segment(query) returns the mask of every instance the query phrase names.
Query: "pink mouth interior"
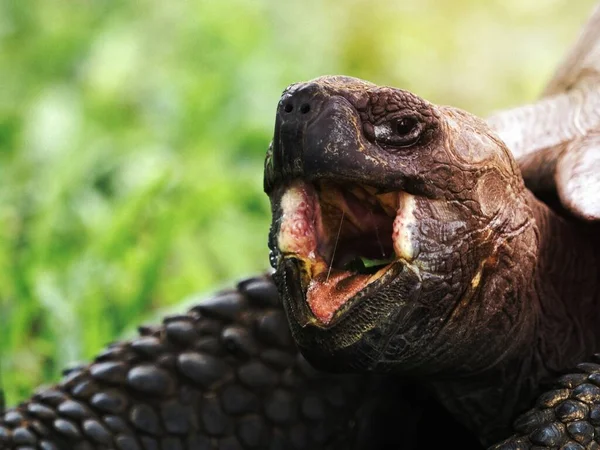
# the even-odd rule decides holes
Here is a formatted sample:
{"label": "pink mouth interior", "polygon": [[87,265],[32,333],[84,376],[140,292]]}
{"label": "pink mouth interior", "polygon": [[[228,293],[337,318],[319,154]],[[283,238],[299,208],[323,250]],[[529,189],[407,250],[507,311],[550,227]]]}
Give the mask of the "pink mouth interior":
{"label": "pink mouth interior", "polygon": [[[398,209],[397,194],[375,195],[372,189],[358,186],[343,187],[332,183],[320,183],[316,186],[299,181],[289,188],[294,191],[293,202],[284,205],[279,237],[280,248],[284,254],[292,254],[308,262],[311,277],[306,294],[308,305],[316,318],[321,322],[327,324],[344,304],[384,273],[395,256],[392,239],[394,219]],[[364,262],[373,263],[373,267],[366,268]]]}

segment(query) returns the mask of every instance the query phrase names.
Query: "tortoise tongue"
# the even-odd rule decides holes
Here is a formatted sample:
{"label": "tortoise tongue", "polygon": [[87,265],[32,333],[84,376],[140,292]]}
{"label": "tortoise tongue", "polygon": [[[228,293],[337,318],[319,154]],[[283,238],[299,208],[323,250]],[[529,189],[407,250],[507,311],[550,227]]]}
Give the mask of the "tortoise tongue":
{"label": "tortoise tongue", "polygon": [[372,276],[358,274],[348,271],[332,269],[330,273],[323,272],[315,276],[310,282],[307,291],[306,297],[308,305],[314,315],[321,323],[326,324],[330,322],[337,311],[352,297],[366,287]]}

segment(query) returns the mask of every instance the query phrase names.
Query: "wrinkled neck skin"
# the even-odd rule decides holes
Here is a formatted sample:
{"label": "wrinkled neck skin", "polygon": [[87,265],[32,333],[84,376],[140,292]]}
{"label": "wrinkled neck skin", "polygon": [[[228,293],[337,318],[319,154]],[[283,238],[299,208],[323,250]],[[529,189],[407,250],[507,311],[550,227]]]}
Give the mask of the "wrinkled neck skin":
{"label": "wrinkled neck skin", "polygon": [[490,445],[511,435],[512,422],[516,416],[531,407],[542,386],[600,350],[600,280],[600,239],[594,236],[598,234],[598,226],[585,230],[581,223],[572,223],[560,217],[526,191],[523,207],[528,208],[535,219],[533,225],[510,246],[506,255],[506,269],[497,270],[483,285],[477,296],[477,302],[484,305],[492,299],[509,309],[521,303],[520,324],[514,328],[513,345],[493,366],[476,375],[429,383],[431,388],[444,406],[469,428],[478,434],[483,444]]}

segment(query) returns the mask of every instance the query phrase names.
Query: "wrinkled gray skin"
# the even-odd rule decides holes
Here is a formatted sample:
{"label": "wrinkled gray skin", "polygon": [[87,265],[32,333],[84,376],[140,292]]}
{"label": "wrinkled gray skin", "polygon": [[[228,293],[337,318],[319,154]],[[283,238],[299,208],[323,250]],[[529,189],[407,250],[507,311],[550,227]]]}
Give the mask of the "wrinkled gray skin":
{"label": "wrinkled gray skin", "polygon": [[[325,77],[288,87],[279,103],[274,142],[266,160],[265,189],[272,201],[273,223],[270,239],[276,276],[293,335],[304,355],[316,366],[327,370],[388,372],[424,380],[444,406],[488,445],[507,436],[516,413],[523,411],[540,391],[540,385],[600,350],[600,225],[593,224],[598,215],[598,194],[589,187],[598,182],[600,157],[598,84],[587,64],[585,77],[562,85],[554,80],[549,95],[563,88],[567,94],[556,94],[538,104],[491,118],[489,123],[504,137],[518,157],[529,185],[547,197],[557,193],[563,204],[554,211],[527,189],[510,150],[484,122],[458,109],[433,105],[413,94],[347,77]],[[408,193],[414,201],[409,243],[415,254],[397,259],[381,279],[358,293],[327,323],[317,320],[306,303],[308,285],[321,282],[312,279],[315,263],[305,254],[280,249],[284,211],[282,197],[299,179],[316,189],[323,180],[372,186],[381,190]],[[377,127],[394,130],[400,117],[415,120],[418,140],[407,139],[402,133],[378,135]],[[514,118],[532,129],[516,129],[517,138],[510,143],[508,126]],[[536,109],[550,108],[548,123],[535,127]],[[554,118],[551,107],[567,102],[570,109]],[[565,126],[550,129],[554,120]],[[598,23],[598,13],[590,23]],[[538,142],[536,149],[526,146]]]}

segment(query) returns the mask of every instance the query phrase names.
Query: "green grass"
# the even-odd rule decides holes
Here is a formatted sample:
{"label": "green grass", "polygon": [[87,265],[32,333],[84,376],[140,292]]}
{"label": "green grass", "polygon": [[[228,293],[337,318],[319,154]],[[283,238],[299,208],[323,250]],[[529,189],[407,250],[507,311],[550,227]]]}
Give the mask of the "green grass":
{"label": "green grass", "polygon": [[239,277],[268,269],[266,239],[269,220],[268,202],[262,191],[262,160],[272,133],[275,106],[281,91],[289,83],[328,73],[343,73],[410,89],[435,102],[454,104],[480,114],[535,98],[594,2],[556,0],[541,8],[539,2],[456,0],[393,2],[375,0],[282,2],[278,0],[245,0],[169,2],[158,0],[100,2],[96,1],[0,0],[0,372],[9,405],[28,395],[35,386],[57,380],[62,366],[86,359],[140,321],[166,307],[173,307],[194,292],[208,292]]}

